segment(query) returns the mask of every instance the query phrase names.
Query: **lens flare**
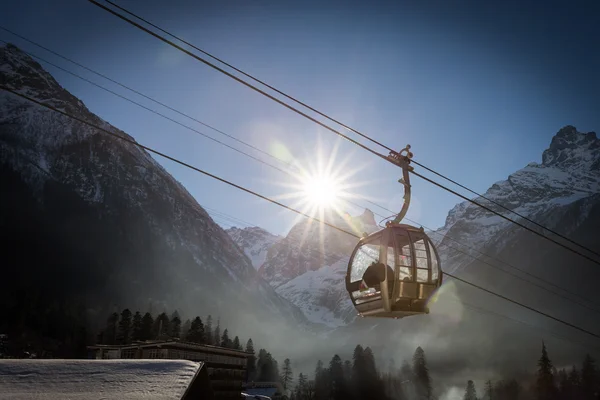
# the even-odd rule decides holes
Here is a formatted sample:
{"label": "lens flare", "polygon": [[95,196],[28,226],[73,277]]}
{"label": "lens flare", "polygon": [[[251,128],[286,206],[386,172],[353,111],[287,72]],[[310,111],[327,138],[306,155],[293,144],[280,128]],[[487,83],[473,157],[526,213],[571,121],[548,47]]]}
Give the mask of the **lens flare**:
{"label": "lens flare", "polygon": [[313,205],[319,207],[336,207],[339,200],[340,192],[340,188],[338,182],[331,176],[321,174],[314,176],[308,176],[304,179],[303,188],[304,195],[307,201]]}

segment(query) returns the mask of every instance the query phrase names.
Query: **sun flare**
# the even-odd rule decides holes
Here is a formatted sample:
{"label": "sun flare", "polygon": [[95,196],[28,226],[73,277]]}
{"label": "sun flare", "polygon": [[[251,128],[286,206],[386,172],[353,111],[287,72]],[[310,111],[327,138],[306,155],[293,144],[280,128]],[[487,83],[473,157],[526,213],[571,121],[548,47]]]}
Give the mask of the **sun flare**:
{"label": "sun flare", "polygon": [[307,202],[314,206],[328,208],[335,208],[338,204],[341,192],[339,184],[330,176],[324,174],[320,174],[315,176],[306,176],[303,183],[303,192]]}

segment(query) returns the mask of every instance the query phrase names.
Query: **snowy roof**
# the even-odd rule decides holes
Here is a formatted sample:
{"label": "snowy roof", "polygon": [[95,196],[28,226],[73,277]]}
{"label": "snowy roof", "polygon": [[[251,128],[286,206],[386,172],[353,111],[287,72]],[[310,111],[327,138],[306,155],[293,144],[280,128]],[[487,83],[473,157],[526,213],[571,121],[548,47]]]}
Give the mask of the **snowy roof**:
{"label": "snowy roof", "polygon": [[49,400],[68,399],[72,400],[87,399],[181,399],[201,368],[203,363],[179,360],[16,360],[0,360],[0,386],[2,390],[2,399],[24,399]]}

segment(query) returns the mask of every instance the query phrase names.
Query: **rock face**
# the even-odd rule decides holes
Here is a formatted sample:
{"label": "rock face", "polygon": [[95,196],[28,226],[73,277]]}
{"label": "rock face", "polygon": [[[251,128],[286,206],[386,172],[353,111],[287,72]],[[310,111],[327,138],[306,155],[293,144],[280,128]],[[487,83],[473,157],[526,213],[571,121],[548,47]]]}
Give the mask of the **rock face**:
{"label": "rock face", "polygon": [[251,261],[253,266],[257,271],[262,266],[266,259],[267,253],[269,248],[280,240],[282,240],[280,236],[274,235],[259,227],[247,227],[242,229],[235,227],[226,230],[226,231],[236,244],[241,248]]}
{"label": "rock face", "polygon": [[[589,216],[589,209],[566,224],[558,223],[564,213],[581,202],[588,204],[594,204],[600,191],[600,141],[593,132],[581,133],[571,126],[565,126],[553,138],[549,148],[544,151],[541,164],[531,163],[524,168],[510,175],[507,180],[494,183],[483,196],[551,229],[569,237]],[[498,253],[510,238],[508,233],[519,227],[471,203],[463,202],[456,206],[449,212],[445,225],[431,236],[439,242],[442,260],[448,271],[458,271],[473,260],[464,256],[463,251],[477,256],[477,253],[457,243],[466,244],[477,251],[492,251]],[[519,221],[539,231],[534,225],[480,197],[475,200],[508,217]]]}
{"label": "rock face", "polygon": [[[178,309],[181,314],[220,315],[223,322],[248,334],[261,330],[260,325],[268,321],[276,327],[303,326],[308,323],[300,310],[279,295],[259,277],[250,260],[226,232],[219,227],[181,184],[165,171],[148,153],[136,146],[99,132],[90,127],[4,91],[0,91],[0,171],[2,186],[0,217],[2,251],[6,260],[12,260],[13,268],[3,269],[4,279],[12,284],[0,292],[1,307],[17,305],[26,309],[31,299],[22,295],[24,290],[41,299],[62,299],[67,303],[83,307],[91,319],[104,321],[109,312],[127,307],[158,312]],[[36,62],[11,44],[0,48],[0,84],[133,140],[130,136],[97,117],[80,101],[63,88]],[[19,319],[17,315],[11,323],[21,323]]]}
{"label": "rock face", "polygon": [[[346,325],[354,320],[356,313],[345,289],[345,277],[348,261],[357,240],[351,236],[327,226],[305,220],[298,223],[292,228],[287,236],[270,247],[265,261],[259,271],[260,275],[282,296],[301,309],[310,321],[325,326],[330,329]],[[365,210],[363,214],[357,217],[333,215],[327,215],[326,220],[332,224],[360,235],[365,232],[369,233],[378,229],[373,214],[370,210]]]}

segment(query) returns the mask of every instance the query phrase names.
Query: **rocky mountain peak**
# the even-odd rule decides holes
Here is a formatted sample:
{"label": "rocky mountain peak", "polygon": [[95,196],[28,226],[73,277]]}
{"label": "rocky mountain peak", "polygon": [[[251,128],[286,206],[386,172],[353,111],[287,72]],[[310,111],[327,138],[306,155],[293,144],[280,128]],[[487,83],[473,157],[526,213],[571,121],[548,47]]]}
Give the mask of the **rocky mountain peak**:
{"label": "rocky mountain peak", "polygon": [[377,225],[374,214],[371,210],[367,209],[366,208],[359,218],[366,225]]}
{"label": "rocky mountain peak", "polygon": [[578,165],[587,169],[593,168],[598,169],[599,165],[598,160],[600,157],[600,141],[597,137],[595,132],[581,133],[574,126],[568,125],[559,130],[552,140],[548,149],[543,152],[542,159],[542,165],[547,166],[554,166],[563,169],[568,169]]}
{"label": "rocky mountain peak", "polygon": [[40,64],[27,54],[14,45],[9,43],[0,47],[0,84],[8,87],[19,92],[43,101],[67,112],[79,115],[82,113],[89,113],[89,111],[82,102],[63,88],[60,85]]}

